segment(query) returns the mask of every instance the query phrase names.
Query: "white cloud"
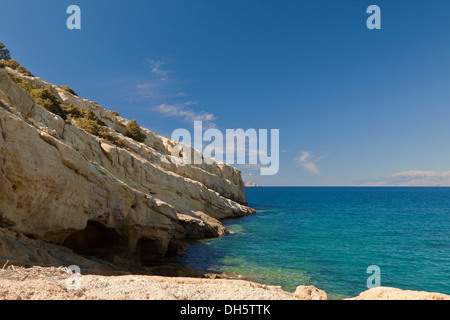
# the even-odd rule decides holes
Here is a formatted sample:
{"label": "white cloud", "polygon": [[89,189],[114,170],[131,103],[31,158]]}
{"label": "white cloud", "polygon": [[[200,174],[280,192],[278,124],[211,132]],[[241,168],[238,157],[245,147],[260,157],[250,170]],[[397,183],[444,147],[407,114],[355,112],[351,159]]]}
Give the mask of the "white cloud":
{"label": "white cloud", "polygon": [[180,90],[179,85],[169,74],[173,73],[163,69],[162,68],[167,62],[158,60],[147,60],[151,70],[151,75],[147,76],[145,80],[140,80],[138,84],[135,84],[133,94],[136,98],[140,99],[164,101],[170,99],[175,99],[186,96],[186,94]]}
{"label": "white cloud", "polygon": [[359,184],[361,186],[450,186],[450,171],[432,171],[410,170],[411,171],[406,171],[395,173],[382,177],[365,181]]}
{"label": "white cloud", "polygon": [[295,159],[299,165],[307,169],[310,173],[314,174],[319,175],[321,174],[315,162],[316,162],[322,158],[320,157],[315,157],[308,151],[303,151],[300,157],[299,157]]}
{"label": "white cloud", "polygon": [[308,163],[299,164],[304,167],[311,173],[316,174],[320,174],[320,172],[317,167],[315,163],[311,162],[306,162]]}
{"label": "white cloud", "polygon": [[169,104],[165,103],[161,104],[153,109],[166,116],[171,117],[179,117],[188,122],[201,121],[213,121],[217,118],[213,114],[201,111],[202,112],[197,112],[193,110],[185,107],[188,106],[197,104],[197,102],[188,101],[183,103],[173,104]]}
{"label": "white cloud", "polygon": [[177,117],[187,122],[201,121],[206,122],[206,127],[216,127],[213,122],[216,118],[214,114],[203,111],[197,111],[187,106],[197,105],[199,102],[191,101],[182,101],[187,97],[186,93],[180,90],[176,80],[171,77],[172,72],[162,69],[166,65],[166,61],[160,60],[148,60],[154,78],[137,85],[137,94],[143,98],[155,101],[159,104],[151,109],[167,117]]}
{"label": "white cloud", "polygon": [[302,156],[297,160],[301,163],[305,163],[310,156],[310,152],[302,152]]}
{"label": "white cloud", "polygon": [[149,99],[162,100],[172,98],[174,95],[173,90],[169,87],[163,82],[158,79],[148,80],[142,83],[136,85],[135,95],[142,99]]}
{"label": "white cloud", "polygon": [[151,71],[155,74],[159,76],[161,80],[167,80],[168,71],[162,69],[161,67],[167,63],[165,61],[157,60],[148,60],[148,62],[151,68]]}

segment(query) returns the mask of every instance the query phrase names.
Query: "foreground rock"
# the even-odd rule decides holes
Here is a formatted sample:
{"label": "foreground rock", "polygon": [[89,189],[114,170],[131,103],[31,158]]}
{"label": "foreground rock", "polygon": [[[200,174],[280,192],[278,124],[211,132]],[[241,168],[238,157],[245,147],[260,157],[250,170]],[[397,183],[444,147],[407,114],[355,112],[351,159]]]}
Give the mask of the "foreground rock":
{"label": "foreground rock", "polygon": [[443,294],[439,293],[420,291],[404,290],[388,287],[376,287],[363,292],[358,296],[348,300],[450,300],[450,295]]}
{"label": "foreground rock", "polygon": [[295,291],[293,295],[299,299],[302,300],[328,300],[328,294],[324,291],[319,289],[314,286],[298,286]]}
{"label": "foreground rock", "polygon": [[[35,248],[49,244],[63,246],[75,253],[99,257],[113,263],[126,264],[136,261],[144,263],[183,252],[185,239],[223,236],[228,232],[219,219],[244,216],[256,212],[246,206],[243,182],[239,170],[222,163],[187,165],[171,157],[171,151],[178,143],[142,128],[145,140],[142,144],[126,136],[126,126],[129,120],[122,118],[92,102],[74,95],[37,77],[28,77],[8,68],[0,68],[0,228],[7,230],[0,233],[11,242],[14,238],[22,240],[20,245],[15,247],[8,244],[0,246],[0,263],[9,260],[36,265],[67,265],[69,251],[58,254]],[[82,110],[91,110],[105,126],[110,134],[121,139],[123,145],[119,146],[86,132],[75,125],[73,120],[67,121],[37,105],[31,95],[12,80],[7,71],[39,88],[45,88],[64,104],[71,104]]]}
{"label": "foreground rock", "polygon": [[74,284],[77,280],[70,282],[70,275],[65,268],[44,268],[36,267],[28,269],[10,267],[6,270],[0,271],[0,299],[41,300],[161,300],[294,300],[299,299],[292,294],[284,291],[279,287],[262,285],[247,281],[239,280],[207,279],[185,278],[180,277],[172,278],[156,276],[139,276],[135,275],[113,276],[108,277],[93,275],[84,275],[79,279],[80,287],[71,289],[70,284]]}
{"label": "foreground rock", "polygon": [[[181,277],[166,277],[151,275],[129,275],[114,276],[82,275],[78,278],[71,274],[66,267],[36,267],[28,268],[9,266],[0,270],[0,300],[10,299],[39,300],[176,300],[328,300],[328,295],[323,291],[313,286],[298,286],[294,294],[284,291],[280,287],[264,285],[242,280],[193,278]],[[346,300],[449,300],[450,296],[445,294],[404,290],[386,287],[378,287],[363,292],[357,297]]]}

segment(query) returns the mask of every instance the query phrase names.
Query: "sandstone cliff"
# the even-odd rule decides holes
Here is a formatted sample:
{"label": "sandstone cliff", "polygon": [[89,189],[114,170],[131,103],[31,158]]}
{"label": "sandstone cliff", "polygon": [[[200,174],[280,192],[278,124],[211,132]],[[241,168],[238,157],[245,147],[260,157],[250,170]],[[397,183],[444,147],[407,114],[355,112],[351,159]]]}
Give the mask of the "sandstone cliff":
{"label": "sandstone cliff", "polygon": [[[26,76],[10,68],[0,68],[0,262],[8,260],[13,263],[42,265],[68,262],[71,252],[94,255],[116,263],[126,263],[132,261],[146,262],[154,259],[182,253],[186,239],[222,236],[228,232],[218,220],[252,214],[254,210],[246,206],[243,182],[239,170],[222,163],[195,165],[187,165],[174,160],[171,156],[172,148],[178,143],[144,129],[145,140],[141,143],[126,136],[128,120],[118,116],[95,103],[80,97],[37,77]],[[91,109],[110,135],[121,140],[120,146],[80,129],[70,117],[66,120],[38,105],[29,93],[17,84],[17,79],[29,83],[37,88],[45,88],[64,105],[69,105],[86,111]],[[56,248],[62,248],[63,255],[52,254]]]}

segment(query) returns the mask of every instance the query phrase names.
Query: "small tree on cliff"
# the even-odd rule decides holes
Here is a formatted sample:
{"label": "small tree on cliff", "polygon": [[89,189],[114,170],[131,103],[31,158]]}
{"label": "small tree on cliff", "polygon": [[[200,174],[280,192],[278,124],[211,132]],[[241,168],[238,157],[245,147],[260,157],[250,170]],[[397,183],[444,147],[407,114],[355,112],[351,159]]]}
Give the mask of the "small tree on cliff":
{"label": "small tree on cliff", "polygon": [[0,42],[0,60],[9,60],[11,59],[10,55],[10,51],[7,49],[5,49],[5,45],[4,44]]}
{"label": "small tree on cliff", "polygon": [[135,140],[139,142],[144,142],[146,138],[145,134],[142,133],[140,127],[136,121],[137,120],[132,120],[126,125],[127,135],[128,136]]}

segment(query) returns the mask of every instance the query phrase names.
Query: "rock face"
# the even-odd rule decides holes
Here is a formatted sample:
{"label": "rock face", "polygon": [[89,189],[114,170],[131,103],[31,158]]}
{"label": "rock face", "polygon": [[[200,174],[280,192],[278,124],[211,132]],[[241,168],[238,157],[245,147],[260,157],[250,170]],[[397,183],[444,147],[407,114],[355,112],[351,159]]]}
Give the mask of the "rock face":
{"label": "rock face", "polygon": [[356,297],[347,300],[450,300],[450,295],[443,294],[439,293],[420,291],[407,290],[403,290],[395,288],[387,287],[376,287],[365,291],[361,293]]}
{"label": "rock face", "polygon": [[[54,245],[62,245],[78,253],[91,254],[117,262],[136,261],[144,262],[183,252],[185,239],[221,236],[228,232],[218,220],[252,214],[254,210],[246,206],[244,186],[239,170],[223,163],[188,165],[175,161],[171,156],[171,151],[178,143],[142,128],[146,138],[143,144],[125,136],[127,120],[118,116],[94,103],[76,96],[37,77],[27,77],[11,69],[0,69],[0,227],[11,241],[17,236]],[[11,79],[7,71],[41,88],[46,88],[64,104],[70,103],[84,110],[90,109],[106,124],[108,131],[124,140],[125,146],[119,147],[105,140],[90,134],[37,105],[32,97]],[[0,249],[0,260],[14,259],[3,245]]]}
{"label": "rock face", "polygon": [[301,300],[328,300],[328,294],[324,291],[319,289],[314,286],[298,286],[295,291],[293,295],[297,298]]}

